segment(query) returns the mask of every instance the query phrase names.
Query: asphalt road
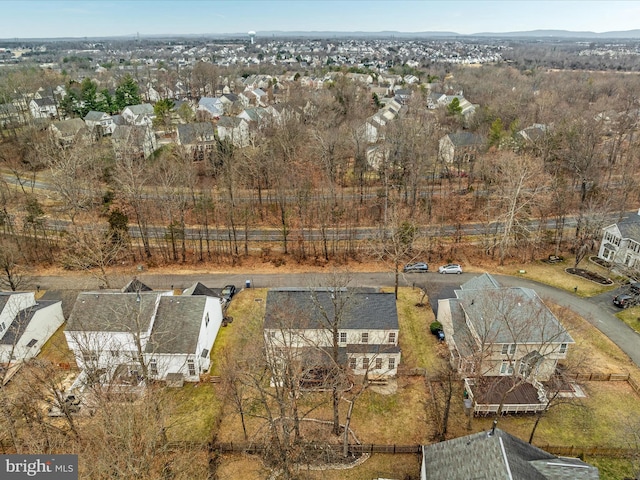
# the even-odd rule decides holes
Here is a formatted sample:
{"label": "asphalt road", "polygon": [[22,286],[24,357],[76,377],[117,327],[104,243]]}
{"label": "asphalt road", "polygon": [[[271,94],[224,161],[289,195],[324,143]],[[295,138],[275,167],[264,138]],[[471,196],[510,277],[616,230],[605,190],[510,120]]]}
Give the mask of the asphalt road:
{"label": "asphalt road", "polygon": [[[499,282],[505,286],[522,286],[534,289],[542,299],[546,299],[572,310],[594,325],[622,349],[636,365],[640,366],[640,335],[614,316],[618,310],[612,303],[613,292],[590,298],[583,298],[571,293],[519,277],[495,275]],[[247,281],[255,288],[292,287],[309,287],[330,284],[331,273],[299,273],[259,274],[248,271],[240,273],[213,273],[180,275],[176,274],[157,274],[142,272],[136,277],[153,289],[186,288],[197,281],[213,288],[219,288],[227,284],[233,284],[239,287],[245,287]],[[437,309],[437,298],[449,298],[453,296],[453,291],[466,281],[477,275],[477,273],[467,273],[460,275],[445,275],[430,272],[422,273],[401,274],[400,285],[424,288],[429,296],[432,306]],[[98,281],[88,276],[68,275],[70,276],[49,276],[35,277],[34,281],[41,289],[52,290],[87,290],[100,288]],[[394,275],[389,272],[350,273],[350,286],[373,287],[390,287],[394,285]],[[123,277],[117,286],[123,286],[131,279]]]}

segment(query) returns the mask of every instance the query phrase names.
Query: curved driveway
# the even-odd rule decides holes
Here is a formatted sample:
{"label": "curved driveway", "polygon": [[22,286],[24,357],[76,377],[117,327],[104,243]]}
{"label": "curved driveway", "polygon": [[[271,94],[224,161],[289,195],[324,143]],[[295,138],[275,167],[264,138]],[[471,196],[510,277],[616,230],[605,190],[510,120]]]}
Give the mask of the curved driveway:
{"label": "curved driveway", "polygon": [[[540,297],[571,309],[594,325],[622,349],[636,365],[640,366],[640,335],[613,315],[619,310],[611,303],[612,296],[616,294],[611,292],[591,298],[583,298],[568,292],[524,278],[499,275],[494,275],[503,286],[520,286],[534,289]],[[141,272],[137,278],[154,289],[172,288],[185,288],[198,281],[212,288],[233,284],[243,288],[248,280],[253,288],[274,287],[306,287],[324,285],[330,285],[331,273],[282,273],[258,274],[250,272],[238,273],[215,273],[176,275],[147,273]],[[441,275],[434,273],[414,273],[401,275],[400,282],[401,286],[414,286],[424,288],[429,296],[432,306],[437,309],[437,298],[449,298],[453,296],[453,291],[466,281],[479,274],[469,273],[458,275]],[[98,289],[98,282],[90,277],[73,275],[71,276],[56,276],[36,277],[35,282],[44,290]],[[350,273],[351,286],[373,287],[394,286],[394,277],[392,273],[384,272],[368,272],[366,273]],[[123,279],[123,284],[127,282],[129,279]]]}

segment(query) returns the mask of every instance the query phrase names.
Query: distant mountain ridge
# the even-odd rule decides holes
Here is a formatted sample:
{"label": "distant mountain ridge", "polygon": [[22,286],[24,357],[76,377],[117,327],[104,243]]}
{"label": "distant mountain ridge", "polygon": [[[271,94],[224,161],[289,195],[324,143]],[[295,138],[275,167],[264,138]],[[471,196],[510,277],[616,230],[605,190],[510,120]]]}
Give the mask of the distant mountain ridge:
{"label": "distant mountain ridge", "polygon": [[[589,31],[549,30],[538,29],[538,30],[506,32],[482,32],[470,34],[460,34],[455,32],[447,31],[404,32],[396,31],[292,31],[256,31],[256,39],[272,37],[277,38],[321,38],[325,39],[338,38],[398,38],[402,39],[451,38],[471,38],[475,37],[494,38],[544,38],[600,40],[607,39],[640,39],[640,29],[621,31],[611,31],[598,33]],[[140,34],[139,38],[155,39],[170,38],[221,38],[228,39],[247,38],[247,33],[214,33],[192,34]],[[119,39],[136,38],[137,34],[125,35],[87,37],[83,36],[73,37],[40,38],[5,38],[0,40],[8,41],[68,40],[91,39]]]}

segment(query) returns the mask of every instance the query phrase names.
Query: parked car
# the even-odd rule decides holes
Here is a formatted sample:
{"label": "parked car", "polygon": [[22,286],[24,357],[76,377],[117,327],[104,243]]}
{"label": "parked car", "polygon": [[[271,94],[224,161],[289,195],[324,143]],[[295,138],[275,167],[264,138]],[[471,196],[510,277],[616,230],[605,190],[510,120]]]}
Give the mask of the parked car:
{"label": "parked car", "polygon": [[634,294],[640,294],[640,282],[631,282],[629,285],[629,290]]}
{"label": "parked car", "polygon": [[223,299],[229,302],[237,292],[236,286],[232,285],[227,285],[221,290],[221,294],[223,298]]}
{"label": "parked car", "polygon": [[462,273],[462,269],[460,265],[458,264],[448,264],[439,267],[438,272],[442,274],[460,274]]}
{"label": "parked car", "polygon": [[428,270],[428,264],[424,262],[418,262],[416,263],[412,263],[408,264],[403,268],[403,272],[407,273],[420,272],[427,272]]}
{"label": "parked car", "polygon": [[621,308],[628,308],[634,306],[638,304],[638,297],[636,296],[622,293],[613,298],[613,304]]}

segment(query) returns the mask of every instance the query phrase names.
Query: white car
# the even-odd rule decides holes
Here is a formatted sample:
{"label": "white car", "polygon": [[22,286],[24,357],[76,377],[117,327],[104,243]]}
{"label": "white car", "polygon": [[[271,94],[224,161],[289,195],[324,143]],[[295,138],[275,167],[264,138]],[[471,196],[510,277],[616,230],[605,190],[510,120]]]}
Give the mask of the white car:
{"label": "white car", "polygon": [[446,264],[448,265],[441,266],[439,267],[438,272],[442,274],[460,274],[462,273],[462,269],[460,265],[458,264]]}

